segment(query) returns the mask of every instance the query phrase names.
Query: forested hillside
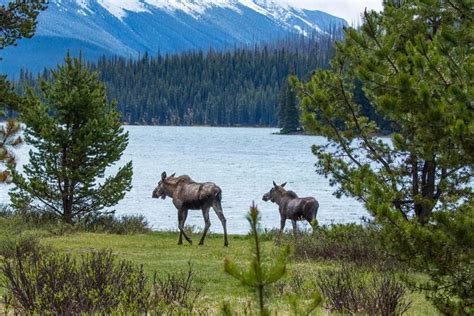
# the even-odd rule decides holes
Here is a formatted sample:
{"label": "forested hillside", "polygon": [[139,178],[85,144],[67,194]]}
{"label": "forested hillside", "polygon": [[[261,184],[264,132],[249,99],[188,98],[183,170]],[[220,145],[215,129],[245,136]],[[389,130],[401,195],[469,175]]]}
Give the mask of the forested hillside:
{"label": "forested hillside", "polygon": [[[209,125],[234,126],[243,125],[276,126],[278,95],[289,74],[294,74],[301,78],[308,77],[314,69],[327,67],[332,56],[334,39],[339,37],[338,30],[334,29],[333,35],[324,37],[319,36],[307,37],[289,37],[276,43],[218,51],[212,50],[187,52],[179,54],[159,54],[153,57],[147,54],[138,59],[112,58],[101,58],[96,64],[90,64],[91,68],[98,71],[100,79],[106,83],[108,97],[118,101],[118,108],[125,123],[132,124],[187,125]],[[19,87],[21,91],[25,83],[35,84],[32,73],[21,72]],[[46,70],[41,77],[48,78]]]}

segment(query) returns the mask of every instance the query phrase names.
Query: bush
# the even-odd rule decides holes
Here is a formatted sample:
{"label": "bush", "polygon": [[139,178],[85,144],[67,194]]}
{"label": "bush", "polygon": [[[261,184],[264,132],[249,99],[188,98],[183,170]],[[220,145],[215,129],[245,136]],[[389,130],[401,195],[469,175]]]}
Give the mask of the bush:
{"label": "bush", "polygon": [[88,313],[109,313],[119,310],[130,312],[140,312],[147,307],[146,277],[142,269],[126,261],[117,261],[116,257],[109,251],[99,251],[83,256],[80,264],[68,254],[51,253],[34,256],[21,256],[17,255],[11,260],[5,260],[1,270],[6,278],[7,297],[4,302],[12,308],[14,313],[26,314],[37,313],[47,311],[57,315]]}
{"label": "bush", "polygon": [[401,315],[407,312],[412,303],[405,298],[408,291],[405,285],[397,280],[393,274],[385,272],[381,275],[374,271],[367,273],[362,272],[353,267],[344,266],[342,268],[335,271],[320,272],[316,281],[316,285],[326,299],[326,308],[333,312],[355,314],[382,315],[380,316],[393,315]]}
{"label": "bush", "polygon": [[171,314],[176,314],[191,313],[196,310],[195,304],[201,293],[201,288],[197,287],[193,284],[195,276],[191,263],[188,263],[188,269],[186,273],[172,274],[168,274],[164,279],[157,278],[155,274],[152,290],[152,302],[158,302],[153,305],[158,306],[165,306],[165,310],[162,307],[161,311]]}
{"label": "bush", "polygon": [[122,215],[121,217],[117,217],[111,214],[105,215],[93,216],[82,218],[77,224],[77,229],[89,232],[120,234],[137,234],[151,232],[148,223],[143,215]]}
{"label": "bush", "polygon": [[54,213],[46,209],[41,211],[29,209],[13,210],[7,206],[2,206],[0,209],[0,217],[6,219],[11,225],[17,229],[43,229],[54,235],[62,235],[75,232],[82,231],[100,233],[125,234],[137,234],[151,232],[148,223],[143,215],[124,215],[118,218],[112,214],[103,214],[87,216],[79,219],[73,224],[63,223],[59,217]]}
{"label": "bush", "polygon": [[395,259],[386,255],[383,250],[381,242],[377,235],[375,228],[354,224],[336,224],[336,225],[316,227],[312,234],[307,233],[298,235],[295,240],[292,237],[286,237],[292,242],[294,241],[294,255],[296,259],[327,260],[334,260],[357,263],[364,265],[394,264],[398,264]]}
{"label": "bush", "polygon": [[147,286],[148,280],[141,266],[135,265],[128,261],[120,260],[110,251],[103,250],[84,255],[80,261],[67,254],[39,252],[33,255],[25,255],[17,248],[13,257],[4,260],[1,270],[4,276],[3,286],[8,291],[3,298],[3,303],[6,313],[21,314],[42,314],[45,310],[54,315],[95,314],[191,314],[196,310],[194,306],[200,294],[200,289],[196,289],[193,284],[194,273],[190,267],[186,275],[169,275],[165,280],[155,279],[151,287]]}
{"label": "bush", "polygon": [[9,238],[1,241],[0,248],[0,257],[8,259],[33,255],[38,256],[42,252],[43,252],[47,249],[41,246],[37,237],[29,235],[24,236],[20,236],[16,238]]}
{"label": "bush", "polygon": [[298,296],[305,299],[311,298],[314,293],[314,285],[308,278],[308,274],[305,272],[301,272],[297,270],[288,275],[287,279],[280,280],[272,285],[272,294],[277,297],[282,298],[285,296],[297,295]]}

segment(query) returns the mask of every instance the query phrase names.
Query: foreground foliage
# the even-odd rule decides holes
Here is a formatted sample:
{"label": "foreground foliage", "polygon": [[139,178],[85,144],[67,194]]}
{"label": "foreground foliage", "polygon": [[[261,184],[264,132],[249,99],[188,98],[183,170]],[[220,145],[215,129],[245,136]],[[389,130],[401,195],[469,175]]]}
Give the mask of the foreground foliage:
{"label": "foreground foliage", "polygon": [[5,311],[23,314],[41,314],[46,311],[55,315],[128,313],[126,314],[192,314],[201,291],[194,286],[193,281],[194,272],[190,267],[185,277],[181,275],[170,276],[165,280],[155,279],[151,285],[142,267],[125,260],[120,260],[110,251],[95,251],[83,256],[79,262],[69,254],[47,252],[38,248],[34,250],[17,247],[14,255],[4,260],[1,270],[5,278],[5,286],[7,292],[3,299]]}
{"label": "foreground foliage", "polygon": [[[251,289],[255,292],[259,315],[270,315],[271,313],[267,305],[266,300],[272,285],[282,278],[286,273],[287,269],[286,267],[290,249],[288,245],[283,247],[283,251],[271,260],[268,258],[264,257],[259,234],[259,211],[253,203],[247,216],[250,226],[250,230],[252,242],[252,258],[249,268],[246,270],[239,268],[238,265],[231,261],[226,257],[224,261],[224,268],[225,272],[241,282],[242,285]],[[291,304],[295,313],[303,315],[307,315],[317,308],[322,298],[316,293],[310,305],[306,308],[300,308],[300,302],[294,299]],[[227,302],[223,306],[223,313],[226,315],[234,315],[231,307]]]}
{"label": "foreground foliage", "polygon": [[[10,2],[6,5],[0,5],[0,51],[9,46],[15,45],[19,39],[26,38],[31,38],[34,34],[36,27],[38,14],[47,7],[44,1],[36,0],[30,1],[22,1]],[[14,148],[22,143],[22,138],[19,136],[20,126],[14,119],[8,119],[6,124],[0,127],[0,167],[14,168],[16,163],[14,152]],[[24,100],[15,93],[12,86],[5,76],[0,74],[0,119],[3,119],[7,110],[16,110]],[[0,170],[0,183],[10,181],[10,172],[7,170]]]}
{"label": "foreground foliage", "polygon": [[388,255],[384,250],[376,228],[369,225],[364,226],[355,224],[336,224],[329,226],[323,225],[315,228],[312,233],[304,233],[297,236],[297,238],[285,238],[284,242],[292,244],[294,251],[294,256],[296,260],[310,260],[319,261],[328,260],[355,263],[365,266],[376,266],[382,264],[395,265],[399,264],[395,258],[386,256]]}
{"label": "foreground foliage", "polygon": [[[313,152],[317,157],[317,172],[329,178],[337,196],[348,195],[359,199],[374,216],[388,250],[417,269],[430,275],[430,282],[421,285],[440,310],[447,313],[464,314],[473,313],[474,281],[474,236],[472,232],[474,142],[473,75],[472,32],[474,19],[471,0],[439,1],[424,0],[420,1],[384,1],[383,13],[366,12],[361,29],[347,29],[345,42],[337,44],[337,52],[330,70],[317,70],[308,83],[294,81],[302,98],[304,130],[326,136],[330,142],[325,146],[313,146]],[[389,141],[379,138],[380,128],[364,114],[355,96],[357,85],[361,85],[368,99],[380,116],[393,125],[394,133]]]}
{"label": "foreground foliage", "polygon": [[407,300],[408,289],[402,282],[397,280],[395,276],[389,271],[376,271],[370,274],[349,266],[342,266],[342,268],[334,271],[320,272],[316,280],[317,287],[326,299],[326,306],[329,310],[341,313],[356,314],[379,315],[383,316],[388,315],[401,315],[406,313],[410,306],[411,302]]}
{"label": "foreground foliage", "polygon": [[31,89],[27,105],[21,108],[20,118],[26,125],[25,136],[26,142],[34,146],[35,150],[30,151],[30,162],[24,166],[24,175],[13,171],[13,181],[16,187],[10,194],[13,206],[19,209],[32,208],[41,211],[45,209],[56,214],[64,222],[71,224],[77,219],[89,215],[96,216],[103,208],[114,206],[131,187],[132,165],[130,161],[119,169],[115,175],[105,177],[105,170],[119,160],[128,143],[128,135],[123,130],[114,104],[107,104],[104,85],[99,82],[96,75],[87,70],[80,59],[73,59],[68,56],[64,59],[66,63],[53,72],[53,82],[42,82],[40,95],[36,95]]}

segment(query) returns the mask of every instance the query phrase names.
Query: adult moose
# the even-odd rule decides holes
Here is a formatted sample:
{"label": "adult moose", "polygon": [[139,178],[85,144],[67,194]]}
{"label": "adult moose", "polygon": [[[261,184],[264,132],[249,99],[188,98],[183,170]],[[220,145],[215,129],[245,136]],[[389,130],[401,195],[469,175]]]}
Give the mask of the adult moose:
{"label": "adult moose", "polygon": [[223,213],[221,204],[222,190],[215,184],[211,182],[199,183],[193,181],[189,176],[185,175],[175,177],[175,173],[168,177],[165,171],[163,172],[157,187],[153,191],[152,197],[165,199],[166,196],[171,197],[174,205],[178,211],[178,225],[180,232],[178,245],[182,244],[182,236],[192,245],[192,241],[187,235],[184,230],[184,225],[188,214],[188,210],[197,210],[201,208],[205,223],[204,231],[201,239],[198,245],[203,245],[206,235],[211,224],[209,217],[209,210],[212,206],[223,226],[224,232],[224,246],[228,246],[228,241],[226,225],[226,220]]}
{"label": "adult moose", "polygon": [[278,186],[273,180],[273,186],[270,191],[264,194],[262,198],[265,202],[269,200],[279,205],[280,219],[280,232],[283,232],[287,218],[288,219],[292,220],[293,230],[296,235],[297,229],[297,220],[307,220],[310,224],[316,217],[319,206],[318,201],[312,197],[307,197],[299,198],[295,192],[284,189],[286,182]]}

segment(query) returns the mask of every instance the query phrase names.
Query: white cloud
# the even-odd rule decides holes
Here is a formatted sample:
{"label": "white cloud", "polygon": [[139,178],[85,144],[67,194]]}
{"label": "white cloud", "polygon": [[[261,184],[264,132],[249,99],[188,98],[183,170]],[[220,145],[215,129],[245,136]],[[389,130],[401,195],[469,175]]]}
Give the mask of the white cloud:
{"label": "white cloud", "polygon": [[351,24],[359,21],[361,13],[363,12],[365,8],[370,9],[376,10],[378,11],[382,9],[382,0],[284,0],[281,2],[286,2],[292,5],[300,8],[320,10],[345,19],[345,20]]}

